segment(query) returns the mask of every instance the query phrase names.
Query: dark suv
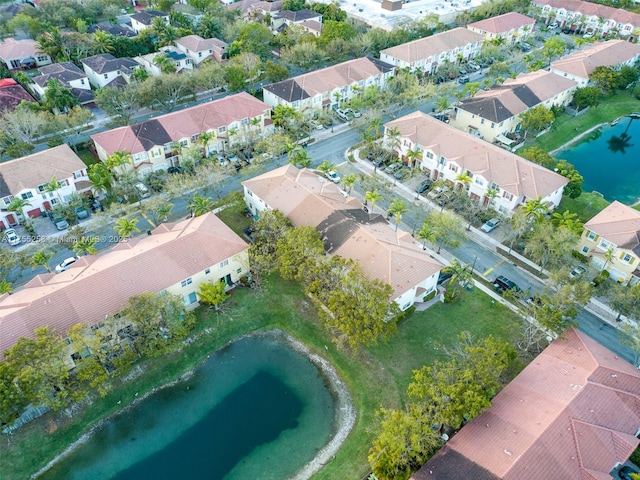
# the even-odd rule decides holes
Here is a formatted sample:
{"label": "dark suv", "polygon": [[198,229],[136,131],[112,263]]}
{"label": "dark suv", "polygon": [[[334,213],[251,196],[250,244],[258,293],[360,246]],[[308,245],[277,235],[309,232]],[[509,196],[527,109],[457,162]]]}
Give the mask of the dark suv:
{"label": "dark suv", "polygon": [[509,290],[513,290],[515,292],[520,292],[521,290],[519,286],[514,282],[503,276],[498,276],[495,280],[493,284],[494,290],[501,294],[505,291]]}

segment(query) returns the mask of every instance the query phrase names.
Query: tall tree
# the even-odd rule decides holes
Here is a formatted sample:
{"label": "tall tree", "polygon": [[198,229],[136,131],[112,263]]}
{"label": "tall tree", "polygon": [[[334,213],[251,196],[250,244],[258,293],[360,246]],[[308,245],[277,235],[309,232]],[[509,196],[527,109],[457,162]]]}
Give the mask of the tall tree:
{"label": "tall tree", "polygon": [[395,228],[396,232],[398,229],[398,227],[403,215],[408,212],[408,208],[407,203],[399,199],[395,199],[391,201],[388,211],[388,214],[394,218]]}
{"label": "tall tree", "polygon": [[203,196],[198,194],[194,194],[191,198],[187,207],[191,213],[192,217],[197,217],[209,212],[213,209],[214,205],[213,200],[208,197]]}
{"label": "tall tree", "polygon": [[48,273],[52,272],[50,267],[49,262],[53,256],[53,252],[42,249],[33,253],[30,263],[33,269],[40,267],[44,267]]}
{"label": "tall tree", "polygon": [[568,260],[571,251],[575,246],[579,237],[575,232],[563,226],[556,228],[551,222],[541,222],[536,224],[532,234],[527,241],[525,247],[525,251],[533,261],[540,265],[541,271],[547,268],[556,268],[560,267]]}
{"label": "tall tree", "polygon": [[47,82],[45,91],[42,100],[45,107],[55,113],[64,112],[79,104],[78,98],[74,95],[70,89],[65,87],[57,80],[52,79]]}
{"label": "tall tree", "polygon": [[114,225],[114,229],[118,234],[121,238],[126,239],[134,233],[140,232],[140,229],[136,226],[138,222],[137,218],[130,219],[124,218],[116,221]]}
{"label": "tall tree", "polygon": [[228,294],[226,290],[227,284],[223,279],[216,282],[214,281],[200,283],[198,290],[198,296],[201,303],[213,306],[217,311],[227,298]]}
{"label": "tall tree", "polygon": [[441,247],[444,246],[457,247],[466,237],[463,225],[458,218],[447,212],[439,212],[435,211],[428,214],[424,222],[433,232],[435,242],[438,246],[437,253],[440,253]]}
{"label": "tall tree", "polygon": [[374,212],[375,204],[380,201],[383,200],[383,196],[379,193],[377,189],[373,189],[375,190],[368,191],[366,192],[364,197],[365,203],[366,206],[369,202],[371,205],[370,212],[372,213]]}
{"label": "tall tree", "polygon": [[528,110],[519,115],[522,129],[534,135],[542,131],[552,124],[555,118],[553,112],[543,106],[539,105]]}

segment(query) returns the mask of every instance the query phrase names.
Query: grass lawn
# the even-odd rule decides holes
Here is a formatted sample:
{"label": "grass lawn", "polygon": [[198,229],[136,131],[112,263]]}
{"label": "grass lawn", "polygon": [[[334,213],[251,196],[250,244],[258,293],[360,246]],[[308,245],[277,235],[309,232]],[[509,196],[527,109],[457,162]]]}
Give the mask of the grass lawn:
{"label": "grass lawn", "polygon": [[77,154],[85,164],[85,165],[89,166],[96,163],[99,163],[100,160],[91,154],[91,153],[88,148],[84,148],[78,150]]}
{"label": "grass lawn", "polygon": [[335,349],[325,329],[317,323],[314,308],[297,285],[273,277],[262,295],[248,289],[237,289],[231,297],[225,315],[206,308],[196,310],[199,321],[193,336],[197,338],[179,353],[158,359],[150,359],[140,364],[146,373],[127,383],[120,385],[106,397],[96,401],[80,415],[65,423],[58,417],[47,415],[30,423],[11,437],[2,439],[3,463],[12,467],[3,471],[3,480],[25,479],[45,464],[98,420],[133,401],[137,392],[141,395],[155,387],[169,382],[201,362],[208,354],[241,335],[263,329],[281,329],[304,342],[314,351],[329,359],[349,387],[358,416],[354,429],[338,454],[314,479],[360,479],[369,471],[366,456],[374,434],[372,430],[376,424],[375,411],[382,406],[392,408],[401,406],[412,371],[437,359],[446,358],[441,347],[454,343],[459,332],[468,330],[477,338],[490,334],[510,339],[518,320],[509,310],[497,304],[492,305],[490,299],[478,291],[464,292],[459,303],[449,305],[439,304],[424,312],[417,312],[399,324],[399,332],[385,343],[353,354]]}
{"label": "grass lawn", "polygon": [[548,152],[554,151],[572,140],[579,135],[595,126],[612,121],[621,116],[640,110],[640,101],[633,96],[633,92],[622,91],[602,101],[599,106],[590,108],[585,114],[575,117],[565,114],[555,120],[551,130],[547,133],[537,138],[528,139],[524,147],[538,147]]}
{"label": "grass lawn", "polygon": [[608,202],[599,192],[583,192],[578,198],[572,199],[566,196],[562,196],[562,200],[557,209],[558,212],[563,212],[566,210],[577,214],[581,222],[585,223],[598,213],[608,206],[610,202]]}

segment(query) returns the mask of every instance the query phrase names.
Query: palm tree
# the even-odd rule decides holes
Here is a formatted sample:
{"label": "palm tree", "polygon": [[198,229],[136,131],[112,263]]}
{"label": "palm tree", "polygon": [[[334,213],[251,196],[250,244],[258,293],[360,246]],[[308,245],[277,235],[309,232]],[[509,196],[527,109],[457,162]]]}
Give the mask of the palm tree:
{"label": "palm tree", "polygon": [[135,68],[132,73],[130,77],[133,80],[139,83],[143,82],[149,78],[149,73],[143,68]]}
{"label": "palm tree", "polygon": [[114,229],[118,234],[122,238],[128,238],[132,234],[141,231],[137,227],[138,219],[128,219],[124,218],[115,222]]}
{"label": "palm tree", "polygon": [[387,138],[387,143],[392,150],[396,151],[399,149],[401,142],[400,140],[401,134],[400,130],[396,127],[391,127],[386,130],[385,134]]}
{"label": "palm tree", "polygon": [[35,269],[41,266],[44,267],[50,274],[51,270],[49,264],[49,262],[53,256],[53,252],[45,250],[41,250],[36,252],[31,256],[30,262],[31,268]]}
{"label": "palm tree", "polygon": [[290,163],[300,168],[307,168],[311,166],[311,158],[308,153],[304,148],[300,146],[296,146],[289,154],[289,159]]}
{"label": "palm tree", "polygon": [[374,138],[379,138],[383,124],[383,119],[380,117],[376,117],[370,120],[366,131],[372,133]]}
{"label": "palm tree", "polygon": [[491,188],[489,188],[485,193],[485,195],[484,195],[487,200],[488,201],[484,204],[487,206],[491,205],[494,200],[499,196],[499,191],[495,189]]}
{"label": "palm tree", "polygon": [[536,199],[532,199],[528,200],[525,204],[524,209],[528,218],[534,218],[536,222],[539,222],[549,211],[547,207],[543,204],[540,196]]}
{"label": "palm tree", "polygon": [[29,201],[20,197],[15,197],[10,203],[7,207],[7,210],[11,212],[15,212],[23,217],[25,216],[24,212],[24,208],[32,205]]}
{"label": "palm tree", "polygon": [[156,55],[153,62],[160,70],[163,74],[175,73],[177,70],[175,63],[166,53]]}
{"label": "palm tree", "polygon": [[421,228],[417,231],[416,235],[418,240],[423,240],[423,249],[426,250],[426,245],[425,241],[431,243],[435,243],[435,229],[434,231],[428,223],[424,223]]}
{"label": "palm tree", "polygon": [[102,192],[107,193],[111,191],[112,185],[112,179],[111,174],[104,163],[96,163],[88,166],[88,177],[91,183],[91,189],[94,195],[99,197]]}
{"label": "palm tree", "polygon": [[455,181],[459,182],[460,188],[464,188],[473,181],[472,177],[470,176],[468,171],[464,171],[456,176]]}
{"label": "palm tree", "polygon": [[388,211],[388,214],[394,216],[395,228],[396,232],[397,232],[399,224],[403,215],[408,212],[408,208],[406,202],[399,199],[395,199],[391,201]]}
{"label": "palm tree", "polygon": [[324,174],[326,174],[331,171],[335,170],[335,165],[331,163],[326,160],[325,160],[318,166],[318,170]]}
{"label": "palm tree", "polygon": [[212,210],[214,206],[213,200],[208,197],[202,196],[196,193],[190,200],[190,202],[187,207],[191,212],[192,217],[197,217],[202,215]]}
{"label": "palm tree", "polygon": [[75,253],[79,255],[87,254],[94,255],[98,252],[95,246],[98,240],[98,238],[94,236],[82,236],[81,238],[74,242],[72,248]]}
{"label": "palm tree", "polygon": [[111,53],[115,50],[114,41],[114,36],[102,30],[98,30],[93,33],[93,43],[92,47],[94,55],[99,54],[107,53]]}
{"label": "palm tree", "polygon": [[579,234],[583,231],[583,225],[578,218],[578,215],[567,210],[566,210],[561,214],[558,212],[554,212],[552,216],[552,222],[558,227],[565,227]]}
{"label": "palm tree", "polygon": [[211,140],[213,140],[214,136],[212,133],[204,131],[200,135],[198,139],[199,143],[201,143],[203,148],[203,155],[202,153],[203,158],[204,158],[208,157],[209,153],[208,149],[208,145]]}
{"label": "palm tree", "polygon": [[58,190],[60,189],[60,184],[56,178],[56,176],[53,176],[49,182],[45,183],[43,187],[45,192],[50,193],[55,193],[58,201],[60,203],[62,203]]}
{"label": "palm tree", "polygon": [[0,281],[0,295],[7,293],[10,294],[12,293],[12,284],[6,280],[4,280],[4,279]]}
{"label": "palm tree", "polygon": [[343,185],[344,184],[348,189],[346,194],[350,194],[352,189],[354,186],[357,180],[357,178],[355,174],[349,174],[342,178]]}
{"label": "palm tree", "polygon": [[449,285],[452,287],[451,293],[451,297],[455,297],[458,289],[460,285],[464,285],[468,281],[471,279],[471,275],[468,269],[469,265],[463,265],[455,258],[451,261],[450,265],[441,270],[444,272],[452,274]]}
{"label": "palm tree", "polygon": [[412,174],[416,166],[416,161],[422,158],[422,154],[420,150],[416,149],[411,149],[406,152],[406,158],[408,159]]}
{"label": "palm tree", "polygon": [[384,198],[383,197],[376,188],[374,190],[366,192],[364,197],[365,203],[367,206],[367,202],[371,202],[371,210],[372,214],[376,203]]}
{"label": "palm tree", "polygon": [[443,112],[447,110],[451,107],[451,103],[449,97],[447,96],[441,96],[437,98],[436,103],[436,111],[439,112]]}
{"label": "palm tree", "polygon": [[108,156],[105,162],[106,167],[113,172],[117,167],[123,166],[128,163],[130,163],[134,172],[135,172],[135,167],[132,155],[128,152],[124,150],[119,150]]}

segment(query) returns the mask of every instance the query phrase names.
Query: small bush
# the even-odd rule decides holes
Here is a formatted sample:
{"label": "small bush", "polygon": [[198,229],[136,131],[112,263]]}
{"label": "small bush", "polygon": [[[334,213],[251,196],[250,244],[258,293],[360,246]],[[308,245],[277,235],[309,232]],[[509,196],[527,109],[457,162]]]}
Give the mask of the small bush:
{"label": "small bush", "polygon": [[590,258],[580,252],[575,250],[572,250],[571,252],[571,256],[576,259],[580,260],[583,263],[588,263]]}
{"label": "small bush", "polygon": [[428,294],[424,296],[423,301],[424,302],[426,302],[432,300],[437,294],[437,290],[434,290]]}

